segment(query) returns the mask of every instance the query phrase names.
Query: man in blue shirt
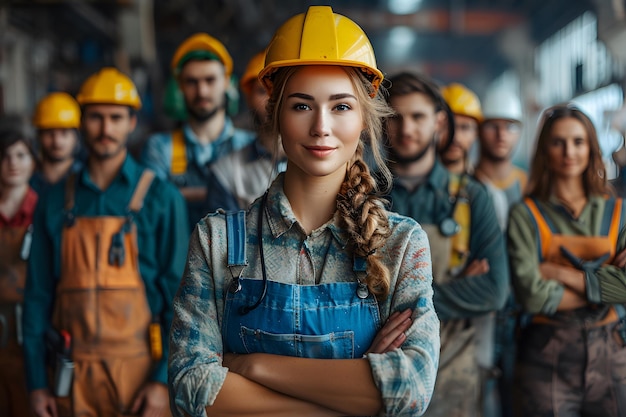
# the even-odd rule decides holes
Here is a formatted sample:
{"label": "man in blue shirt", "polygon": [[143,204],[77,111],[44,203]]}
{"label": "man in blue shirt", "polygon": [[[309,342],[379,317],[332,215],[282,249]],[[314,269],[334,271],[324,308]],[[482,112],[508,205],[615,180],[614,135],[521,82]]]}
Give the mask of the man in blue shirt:
{"label": "man in blue shirt", "polygon": [[392,210],[416,219],[427,232],[431,248],[433,273],[434,305],[441,321],[441,354],[434,395],[425,416],[480,416],[481,401],[480,384],[481,379],[475,351],[475,328],[471,319],[485,315],[502,307],[507,294],[508,278],[505,247],[490,197],[484,186],[464,175],[455,175],[446,170],[437,159],[436,152],[438,137],[444,130],[446,121],[445,103],[435,84],[421,76],[409,72],[390,77],[389,103],[397,115],[388,121],[388,139],[390,150],[391,169],[394,175],[394,182],[390,196]]}
{"label": "man in blue shirt", "polygon": [[[81,127],[89,155],[85,168],[56,185],[41,199],[35,213],[33,244],[29,261],[24,300],[24,348],[28,387],[33,410],[37,417],[117,415],[167,416],[169,412],[167,381],[168,336],[172,317],[172,300],[184,268],[188,238],[187,221],[183,198],[172,184],[154,177],[154,173],[135,162],[127,151],[128,136],[136,126],[136,112],[141,105],[135,86],[127,76],[112,68],[104,68],[84,82],[76,99],[82,107]],[[46,364],[46,342],[55,361],[53,382],[48,384]]]}
{"label": "man in blue shirt", "polygon": [[142,153],[142,162],[155,171],[160,178],[167,178],[174,182],[186,199],[191,229],[206,214],[215,210],[210,196],[215,193],[223,193],[224,189],[215,179],[210,167],[216,160],[251,143],[254,139],[254,133],[234,128],[232,120],[226,115],[226,92],[230,84],[230,78],[233,67],[232,59],[222,43],[205,33],[197,33],[184,41],[178,48],[171,62],[171,67],[185,101],[188,119],[182,128],[171,132],[155,134],[148,139]]}

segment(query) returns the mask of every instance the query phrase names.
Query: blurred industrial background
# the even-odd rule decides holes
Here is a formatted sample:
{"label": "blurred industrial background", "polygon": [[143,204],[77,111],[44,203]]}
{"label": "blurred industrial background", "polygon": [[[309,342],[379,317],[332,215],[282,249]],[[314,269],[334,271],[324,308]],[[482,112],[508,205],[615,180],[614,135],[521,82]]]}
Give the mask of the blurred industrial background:
{"label": "blurred industrial background", "polygon": [[[626,81],[626,0],[348,0],[319,2],[299,0],[96,0],[86,1],[36,0],[0,0],[0,116],[14,116],[28,121],[38,99],[52,90],[75,93],[84,79],[102,66],[113,65],[132,76],[142,95],[141,129],[134,136],[138,144],[151,131],[167,128],[174,123],[163,110],[171,56],[179,43],[193,32],[204,31],[223,41],[234,58],[236,75],[240,75],[251,56],[265,47],[277,27],[291,15],[304,11],[311,4],[330,4],[336,12],[349,16],[363,27],[373,43],[380,68],[387,74],[410,68],[425,73],[442,84],[460,81],[482,97],[488,88],[503,85],[518,91],[524,105],[525,123],[523,140],[516,157],[519,165],[526,166],[533,147],[534,128],[541,109],[559,102],[574,100],[592,116],[599,132],[603,151],[611,174],[611,153],[622,145],[624,128],[611,123],[614,113],[623,106]],[[231,98],[236,108],[242,109],[233,93]]]}

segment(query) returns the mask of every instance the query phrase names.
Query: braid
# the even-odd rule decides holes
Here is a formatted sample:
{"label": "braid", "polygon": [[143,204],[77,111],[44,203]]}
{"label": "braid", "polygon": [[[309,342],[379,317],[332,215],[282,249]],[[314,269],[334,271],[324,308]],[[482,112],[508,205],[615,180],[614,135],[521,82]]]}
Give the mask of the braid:
{"label": "braid", "polygon": [[390,280],[388,267],[381,261],[381,255],[375,252],[383,246],[391,233],[383,199],[378,195],[376,182],[363,158],[363,147],[361,143],[357,149],[353,163],[349,168],[339,193],[337,201],[338,209],[343,226],[350,236],[350,244],[355,255],[367,258],[367,266],[366,283],[371,293],[381,300],[388,296],[390,289]]}

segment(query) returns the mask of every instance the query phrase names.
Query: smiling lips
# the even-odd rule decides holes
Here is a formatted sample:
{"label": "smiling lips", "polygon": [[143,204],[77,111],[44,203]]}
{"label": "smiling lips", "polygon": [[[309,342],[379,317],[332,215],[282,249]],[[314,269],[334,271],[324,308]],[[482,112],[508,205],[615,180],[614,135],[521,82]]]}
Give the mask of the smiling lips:
{"label": "smiling lips", "polygon": [[320,158],[325,157],[329,155],[335,151],[336,149],[335,147],[323,146],[305,146],[305,149],[315,156]]}

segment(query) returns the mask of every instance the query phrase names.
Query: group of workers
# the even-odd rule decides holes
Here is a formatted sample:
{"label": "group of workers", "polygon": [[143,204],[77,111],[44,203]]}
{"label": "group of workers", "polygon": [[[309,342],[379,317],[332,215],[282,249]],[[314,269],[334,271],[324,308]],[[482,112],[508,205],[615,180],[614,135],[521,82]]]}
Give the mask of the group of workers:
{"label": "group of workers", "polygon": [[[137,162],[126,146],[142,104],[132,79],[114,68],[103,68],[84,81],[76,97],[57,91],[40,99],[32,120],[37,130],[36,142],[17,130],[0,131],[0,415],[11,417],[221,415],[354,415],[494,417],[523,416],[626,416],[626,236],[624,207],[609,187],[594,125],[581,110],[567,103],[543,111],[529,177],[511,161],[523,127],[520,97],[499,87],[488,91],[482,101],[461,83],[440,86],[422,73],[406,72],[389,75],[385,94],[368,36],[354,22],[324,6],[313,6],[281,25],[266,50],[252,57],[239,83],[254,121],[254,132],[237,128],[227,114],[225,99],[234,67],[224,44],[204,32],[193,35],[178,46],[170,65],[185,102],[187,120],[179,129],[149,136]],[[469,157],[474,146],[479,148],[477,162]]]}

